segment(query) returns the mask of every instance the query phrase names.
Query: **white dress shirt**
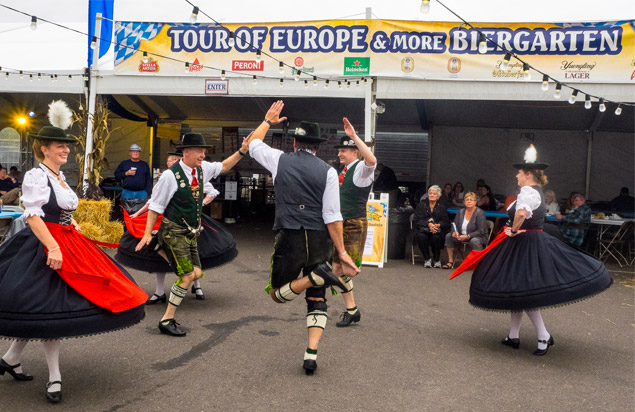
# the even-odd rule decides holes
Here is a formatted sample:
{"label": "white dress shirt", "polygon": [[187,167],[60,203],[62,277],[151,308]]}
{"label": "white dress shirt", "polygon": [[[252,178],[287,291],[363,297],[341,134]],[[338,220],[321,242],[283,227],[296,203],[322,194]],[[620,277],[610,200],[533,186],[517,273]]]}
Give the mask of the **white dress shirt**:
{"label": "white dress shirt", "polygon": [[[159,214],[164,213],[165,209],[178,189],[178,184],[173,172],[168,168],[161,176],[153,189],[149,209]],[[211,163],[204,160],[201,165],[203,178],[199,185],[204,183],[218,176],[222,170],[222,163],[218,162]],[[179,163],[191,185],[192,179],[192,169],[180,159]]]}
{"label": "white dress shirt", "polygon": [[[340,211],[339,184],[337,172],[330,166],[327,173],[326,185],[322,200],[323,205],[322,212],[324,223],[327,224],[343,220]],[[274,183],[277,173],[278,165],[280,157],[284,152],[270,147],[259,139],[255,139],[249,145],[250,156],[260,163],[266,169],[271,173]]]}
{"label": "white dress shirt", "polygon": [[[50,194],[50,188],[47,183],[50,181],[54,191],[58,205],[61,209],[68,210],[76,210],[78,203],[78,198],[74,191],[67,184],[65,189],[61,184],[55,175],[44,166],[40,164],[40,168],[36,168],[32,169],[25,174],[22,187],[22,196],[20,199],[25,208],[24,217],[35,216],[45,217],[42,207],[49,202]],[[65,183],[66,181],[64,174],[60,171],[60,176]]]}
{"label": "white dress shirt", "polygon": [[376,163],[372,166],[367,166],[364,162],[360,162],[358,159],[357,159],[352,162],[346,166],[347,170],[351,168],[358,162],[360,163],[356,168],[354,172],[353,179],[353,183],[358,187],[365,187],[370,186],[373,182],[374,178],[374,174],[376,167]]}
{"label": "white dress shirt", "polygon": [[507,210],[509,210],[512,206],[512,205],[516,204],[516,211],[522,209],[526,210],[529,214],[528,219],[533,216],[533,210],[537,209],[541,205],[541,200],[539,192],[533,188],[529,186],[523,186],[521,189],[516,201],[511,203]]}

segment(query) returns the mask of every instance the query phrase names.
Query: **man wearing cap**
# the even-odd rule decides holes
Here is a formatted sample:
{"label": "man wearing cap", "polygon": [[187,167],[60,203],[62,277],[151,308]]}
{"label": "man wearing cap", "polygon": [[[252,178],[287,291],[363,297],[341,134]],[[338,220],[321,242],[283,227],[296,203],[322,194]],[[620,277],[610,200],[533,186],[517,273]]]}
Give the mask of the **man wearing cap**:
{"label": "man wearing cap", "polygon": [[148,163],[139,159],[141,149],[137,144],[133,144],[129,150],[130,159],[121,162],[115,172],[115,178],[122,181],[122,193],[121,197],[123,200],[130,199],[142,199],[139,201],[123,202],[129,213],[133,213],[144,205],[152,190],[152,175]]}
{"label": "man wearing cap", "polygon": [[[339,176],[340,207],[343,220],[343,237],[346,250],[348,254],[359,267],[361,265],[367,230],[367,212],[366,205],[372,183],[377,162],[375,156],[365,143],[357,135],[353,127],[347,118],[343,118],[345,135],[341,140],[340,144],[335,146],[338,150],[338,158],[344,167]],[[361,314],[356,305],[353,294],[353,282],[351,278],[345,277],[349,291],[342,294],[346,307],[346,311],[342,313],[340,321],[336,323],[336,327],[347,327],[353,322],[360,322]],[[333,272],[339,276],[343,276],[342,267],[338,253],[333,253]],[[361,155],[363,161],[359,160]]]}
{"label": "man wearing cap", "polygon": [[[340,211],[337,174],[334,169],[315,156],[318,146],[325,139],[321,138],[319,124],[304,121],[290,135],[294,137],[294,153],[284,153],[265,144],[263,140],[270,126],[287,120],[279,117],[284,105],[282,101],[277,101],[271,106],[264,120],[252,134],[249,145],[250,155],[272,174],[276,196],[275,220],[274,225],[275,239],[269,284],[265,289],[276,303],[289,302],[306,290],[308,345],[304,355],[303,367],[308,375],[313,374],[317,367],[317,351],[319,342],[328,318],[325,294],[326,286],[337,286],[341,291],[346,291],[346,283],[339,277],[335,276],[328,265],[333,246],[340,257],[344,273],[352,278],[360,271],[345,250],[342,234],[342,219]],[[301,271],[303,276],[298,278]]]}
{"label": "man wearing cap", "polygon": [[201,215],[203,203],[202,184],[230,170],[248,151],[247,138],[244,139],[241,148],[222,162],[211,163],[204,160],[206,149],[211,147],[205,143],[202,135],[195,133],[184,134],[180,147],[183,152],[183,158],[162,174],[154,189],[150,203],[145,232],[136,249],[137,251],[151,243],[152,237],[152,230],[160,213],[164,215],[157,236],[157,241],[166,254],[171,268],[178,277],[177,281],[172,287],[166,312],[159,323],[159,329],[162,333],[174,336],[185,336],[186,332],[180,328],[174,317],[177,308],[185,296],[191,284],[202,277],[201,264],[197,248],[197,239],[201,229]]}

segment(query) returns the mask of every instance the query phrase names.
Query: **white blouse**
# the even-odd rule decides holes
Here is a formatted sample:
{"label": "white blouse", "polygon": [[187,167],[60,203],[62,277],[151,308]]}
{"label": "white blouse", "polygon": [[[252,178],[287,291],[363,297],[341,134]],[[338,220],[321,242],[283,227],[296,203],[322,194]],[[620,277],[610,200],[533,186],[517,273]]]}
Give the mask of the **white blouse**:
{"label": "white blouse", "polygon": [[[78,202],[78,198],[74,191],[66,184],[66,188],[62,187],[56,176],[44,166],[40,164],[40,167],[32,169],[26,173],[23,180],[21,201],[25,208],[24,217],[37,216],[44,217],[45,215],[42,209],[43,206],[48,203],[50,196],[50,188],[47,182],[51,182],[56,198],[58,206],[65,210],[73,210],[77,208]],[[66,183],[64,174],[60,170],[60,175],[62,179]]]}
{"label": "white blouse", "polygon": [[533,216],[533,210],[540,208],[541,200],[540,195],[538,191],[529,186],[523,186],[520,191],[515,202],[511,203],[507,210],[509,210],[516,203],[516,210],[525,209],[529,214],[528,219]]}

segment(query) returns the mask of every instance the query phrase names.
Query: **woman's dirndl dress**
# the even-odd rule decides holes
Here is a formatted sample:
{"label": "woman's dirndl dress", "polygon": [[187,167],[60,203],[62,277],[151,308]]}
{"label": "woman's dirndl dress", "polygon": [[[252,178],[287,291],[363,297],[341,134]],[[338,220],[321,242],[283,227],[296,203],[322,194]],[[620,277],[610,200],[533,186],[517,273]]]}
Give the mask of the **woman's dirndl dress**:
{"label": "woman's dirndl dress", "polygon": [[543,191],[540,186],[524,186],[517,199],[508,209],[509,218],[507,226],[511,226],[517,209],[526,209],[530,214],[520,228],[527,231],[511,238],[501,232],[488,248],[483,251],[472,252],[459,268],[453,272],[452,277],[466,270],[474,269],[470,289],[470,303],[477,307],[489,310],[506,311],[530,310],[563,305],[587,298],[609,288],[613,281],[604,265],[599,261],[583,253],[542,231],[546,210]]}
{"label": "woman's dirndl dress", "polygon": [[60,247],[62,254],[62,269],[55,271],[46,265],[48,251],[28,226],[0,245],[0,336],[24,340],[44,340],[86,336],[126,328],[140,322],[145,316],[144,305],[148,295],[137,286],[131,276],[71,225],[71,216],[78,203],[77,197],[69,187],[64,188],[50,172],[36,167],[25,174],[23,186],[23,201],[26,216],[40,216]]}

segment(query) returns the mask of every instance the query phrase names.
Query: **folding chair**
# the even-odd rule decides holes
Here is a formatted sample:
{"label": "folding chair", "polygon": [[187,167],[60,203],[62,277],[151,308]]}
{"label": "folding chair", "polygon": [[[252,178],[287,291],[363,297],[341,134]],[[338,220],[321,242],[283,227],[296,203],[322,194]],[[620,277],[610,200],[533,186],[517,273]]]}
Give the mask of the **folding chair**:
{"label": "folding chair", "polygon": [[414,227],[413,222],[414,218],[414,214],[412,214],[409,219],[410,223],[410,229],[411,249],[411,257],[412,265],[416,264],[415,263],[415,257],[419,257],[423,255],[421,255],[415,254],[415,248],[414,235],[413,231]]}
{"label": "folding chair", "polygon": [[630,244],[634,225],[634,221],[628,221],[623,223],[615,233],[605,238],[600,239],[600,252],[599,259],[605,262],[610,257],[616,260],[620,268],[627,266],[631,263],[625,255],[624,249],[625,245],[629,248],[628,253],[630,258]]}
{"label": "folding chair", "polygon": [[[454,250],[454,257],[453,261],[452,268],[454,268],[458,259],[456,258],[460,253],[462,262],[465,258],[465,257],[471,250],[469,242],[461,242],[460,244],[456,244]],[[486,220],[486,225],[488,229],[488,242],[490,242],[493,231],[495,225],[493,221]],[[468,252],[468,248],[470,249]],[[483,245],[486,246],[488,245]]]}
{"label": "folding chair", "polygon": [[11,226],[14,219],[13,217],[0,217],[0,244],[3,242],[6,236],[9,231]]}

